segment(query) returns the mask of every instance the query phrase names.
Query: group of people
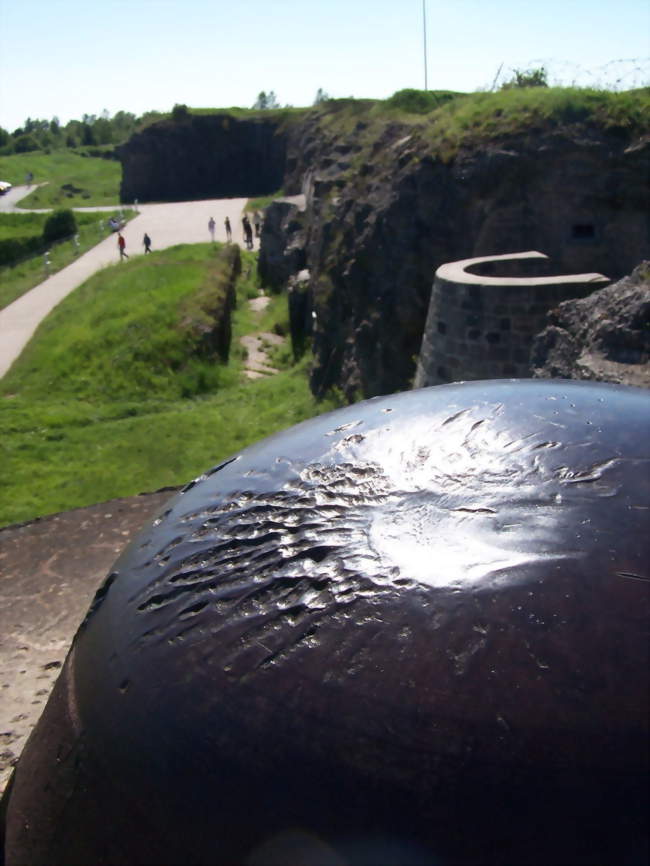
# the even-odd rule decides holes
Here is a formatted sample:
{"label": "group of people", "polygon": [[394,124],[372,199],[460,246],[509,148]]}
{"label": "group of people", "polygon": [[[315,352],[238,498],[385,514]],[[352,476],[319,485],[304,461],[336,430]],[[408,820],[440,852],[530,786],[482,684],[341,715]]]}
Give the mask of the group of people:
{"label": "group of people", "polygon": [[[262,219],[260,214],[257,210],[254,215],[252,224],[247,214],[244,215],[242,222],[245,244],[247,249],[253,250],[253,225],[254,229],[255,237],[259,238],[261,234],[261,227]],[[228,243],[232,242],[232,227],[228,216],[225,217],[224,223],[226,235],[226,239]],[[215,237],[216,223],[212,215],[208,222],[208,228],[212,241],[215,242]]]}
{"label": "group of people", "polygon": [[[255,237],[259,238],[261,233],[261,215],[257,210],[254,215],[252,225],[247,213],[243,216],[242,223],[246,248],[249,250],[253,250],[253,224]],[[118,249],[121,260],[130,258],[126,252],[126,242],[121,230],[123,225],[114,224],[110,221],[111,227],[117,230],[118,238]],[[232,227],[228,216],[225,217],[224,223],[226,234],[226,238],[228,243],[232,242]],[[152,242],[150,236],[145,232],[143,238],[144,254],[150,253]],[[208,222],[208,227],[211,238],[214,243],[215,237],[216,223],[212,215]]]}
{"label": "group of people", "polygon": [[[228,216],[226,216],[224,222],[226,233],[227,242],[231,242],[232,238],[232,233],[231,224]],[[216,223],[213,217],[211,216],[208,222],[208,228],[213,242],[215,241],[215,237]]]}
{"label": "group of people", "polygon": [[[130,258],[126,252],[126,241],[120,230],[118,232],[118,249],[121,260]],[[152,242],[150,236],[145,231],[143,238],[144,253],[146,254],[151,252],[151,246]]]}

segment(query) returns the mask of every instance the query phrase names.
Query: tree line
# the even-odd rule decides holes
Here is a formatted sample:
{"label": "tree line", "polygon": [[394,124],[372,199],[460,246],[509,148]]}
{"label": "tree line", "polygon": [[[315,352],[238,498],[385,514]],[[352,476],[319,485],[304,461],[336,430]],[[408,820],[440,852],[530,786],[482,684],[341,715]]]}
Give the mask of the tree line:
{"label": "tree line", "polygon": [[67,148],[112,146],[126,141],[142,124],[163,116],[160,112],[150,111],[139,117],[132,113],[120,110],[112,116],[105,110],[100,115],[84,114],[81,120],[75,119],[62,125],[56,116],[50,120],[27,118],[22,126],[10,132],[0,127],[0,155],[8,155],[16,153],[25,153],[37,150],[51,150]]}
{"label": "tree line", "polygon": [[[167,116],[163,112],[149,111],[139,117],[127,111],[119,111],[112,116],[105,109],[100,115],[84,114],[81,120],[74,119],[62,125],[56,116],[49,120],[27,118],[22,126],[10,132],[0,127],[0,155],[20,154],[38,150],[50,151],[63,148],[96,147],[110,148],[125,141],[143,125]],[[274,91],[261,91],[253,105],[254,109],[272,109],[281,107]],[[188,117],[191,111],[185,105],[176,105],[172,111],[172,119],[179,120]],[[319,87],[314,103],[316,105],[326,101],[331,97]]]}

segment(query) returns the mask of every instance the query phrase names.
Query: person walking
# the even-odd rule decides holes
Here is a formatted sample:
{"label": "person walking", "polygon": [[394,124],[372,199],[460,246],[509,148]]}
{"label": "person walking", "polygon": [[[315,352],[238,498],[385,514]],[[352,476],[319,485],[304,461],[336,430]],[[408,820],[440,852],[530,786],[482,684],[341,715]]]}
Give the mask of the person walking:
{"label": "person walking", "polygon": [[118,232],[118,247],[120,255],[120,260],[125,258],[129,258],[128,254],[126,254],[125,249],[125,240],[121,232]]}
{"label": "person walking", "polygon": [[259,211],[255,211],[254,217],[255,237],[260,239],[261,229],[261,224],[262,220]]}
{"label": "person walking", "polygon": [[208,227],[211,237],[213,243],[215,240],[215,228],[216,224],[214,218],[211,216],[208,223]]}
{"label": "person walking", "polygon": [[232,238],[231,224],[228,216],[227,215],[224,222],[226,231],[227,242],[231,242]]}
{"label": "person walking", "polygon": [[146,254],[151,252],[151,238],[147,235],[149,234],[145,233],[143,239],[144,249],[144,253]]}
{"label": "person walking", "polygon": [[242,221],[243,227],[246,246],[248,250],[253,250],[253,230],[249,219],[247,215],[245,215]]}

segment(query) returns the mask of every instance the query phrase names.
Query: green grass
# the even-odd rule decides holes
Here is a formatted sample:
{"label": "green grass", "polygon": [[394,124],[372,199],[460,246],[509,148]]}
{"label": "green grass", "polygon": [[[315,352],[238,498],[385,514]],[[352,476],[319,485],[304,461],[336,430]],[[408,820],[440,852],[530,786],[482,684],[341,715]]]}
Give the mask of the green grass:
{"label": "green grass", "polygon": [[118,161],[84,156],[70,150],[63,149],[49,153],[42,151],[0,157],[0,180],[8,181],[14,185],[24,184],[26,173],[32,171],[35,184],[48,182],[46,186],[37,189],[20,202],[21,208],[44,208],[102,206],[110,207],[119,204],[119,189],[121,178],[121,165]]}
{"label": "green grass", "polygon": [[281,189],[270,195],[253,198],[248,199],[244,210],[249,213],[262,210],[278,199],[284,197],[285,192]]}
{"label": "green grass", "polygon": [[[311,110],[324,143],[338,144],[346,136],[353,152],[349,173],[352,179],[364,163],[376,165],[383,153],[375,148],[389,127],[398,128],[399,133],[419,139],[432,157],[447,162],[453,160],[462,147],[479,147],[493,141],[516,135],[536,135],[563,130],[568,131],[593,127],[631,138],[645,134],[650,127],[650,88],[619,92],[581,88],[529,87],[501,91],[464,94],[444,91],[401,91],[385,101],[348,99],[330,100]],[[393,154],[386,149],[384,158]]]}
{"label": "green grass", "polygon": [[538,135],[541,131],[552,132],[562,127],[568,131],[577,124],[584,124],[618,133],[632,136],[643,133],[650,127],[650,89],[643,91],[615,92],[573,88],[515,88],[494,93],[477,93],[449,101],[445,105],[428,115],[427,138],[437,145],[438,153],[448,158],[454,156],[461,145],[475,144],[506,136],[525,134]]}
{"label": "green grass", "polygon": [[[79,243],[78,250],[72,240],[64,241],[51,247],[49,253],[50,262],[49,271],[50,275],[65,267],[106,237],[110,233],[106,225],[111,211],[96,213],[76,213]],[[0,268],[0,310],[44,280],[47,276],[42,255],[38,254],[15,265]],[[40,233],[48,214],[27,214],[9,213],[0,215],[0,238],[14,237],[23,234]],[[124,210],[124,217],[127,221],[135,216],[134,211]],[[100,230],[100,221],[104,222],[104,229]]]}
{"label": "green grass", "polygon": [[165,486],[181,484],[255,440],[338,405],[336,398],[318,403],[308,390],[306,361],[267,379],[248,381],[243,378],[241,358],[234,348],[239,335],[287,321],[286,296],[277,296],[257,322],[245,303],[255,282],[253,254],[242,253],[243,276],[239,283],[230,362],[227,366],[205,358],[197,348],[197,334],[188,323],[197,310],[209,308],[205,296],[220,267],[218,247],[208,244],[177,247],[103,270],[63,301],[40,327],[31,343],[0,384],[0,525]]}
{"label": "green grass", "polygon": [[[197,116],[206,115],[227,115],[239,119],[268,117],[289,123],[302,118],[309,109],[304,107],[284,107],[276,109],[255,109],[242,107],[208,108],[188,107],[189,114]],[[173,123],[171,112],[156,112],[144,118],[137,131],[141,131],[154,123],[165,122]]]}
{"label": "green grass", "polygon": [[[202,244],[182,246],[131,260],[124,264],[104,269],[96,274],[53,310],[39,328],[38,337],[27,346],[20,360],[20,371],[10,371],[0,390],[13,389],[17,381],[20,394],[32,400],[47,399],[53,392],[61,399],[79,399],[97,402],[120,400],[147,400],[152,393],[161,399],[176,399],[188,393],[194,394],[201,390],[216,390],[220,370],[211,357],[200,359],[198,353],[203,330],[195,299],[204,291],[209,272],[223,269],[219,247]],[[190,381],[201,374],[211,381],[203,387]],[[218,289],[214,289],[213,303],[219,304]]]}
{"label": "green grass", "polygon": [[384,102],[389,109],[396,109],[411,114],[427,114],[454,99],[466,95],[458,92],[438,90],[429,90],[425,91],[414,89],[404,89],[397,92]]}
{"label": "green grass", "polygon": [[0,213],[0,240],[31,235],[42,234],[44,224],[49,214],[28,213],[26,214],[14,213]]}

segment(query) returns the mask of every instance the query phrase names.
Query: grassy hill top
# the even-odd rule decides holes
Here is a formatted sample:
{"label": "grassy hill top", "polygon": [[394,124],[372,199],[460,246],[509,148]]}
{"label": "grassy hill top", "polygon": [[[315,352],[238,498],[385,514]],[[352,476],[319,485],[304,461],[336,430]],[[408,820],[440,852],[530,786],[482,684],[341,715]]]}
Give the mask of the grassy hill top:
{"label": "grassy hill top", "polygon": [[224,114],[237,118],[264,118],[277,121],[281,125],[296,125],[316,117],[321,125],[331,133],[347,135],[354,130],[359,136],[359,142],[377,140],[386,124],[400,123],[422,131],[426,139],[436,146],[437,155],[446,160],[452,159],[462,144],[475,144],[501,137],[543,128],[552,129],[586,123],[604,129],[634,136],[650,132],[650,87],[621,92],[583,88],[534,86],[513,87],[493,92],[464,93],[449,91],[402,90],[385,100],[352,98],[328,99],[313,107],[266,110],[239,108],[189,108],[176,115],[172,113],[147,117],[140,130],[152,124],[168,125],[187,122],[193,116]]}
{"label": "grassy hill top", "polygon": [[477,147],[508,136],[565,130],[570,133],[577,128],[588,126],[633,138],[650,133],[650,88],[621,92],[575,88],[545,87],[524,87],[497,91],[466,94],[446,91],[400,91],[388,100],[331,100],[313,109],[321,125],[330,133],[355,134],[355,140],[359,147],[364,147],[379,139],[383,129],[389,124],[399,123],[422,137],[429,145],[432,155],[445,161],[453,159],[461,147]]}

